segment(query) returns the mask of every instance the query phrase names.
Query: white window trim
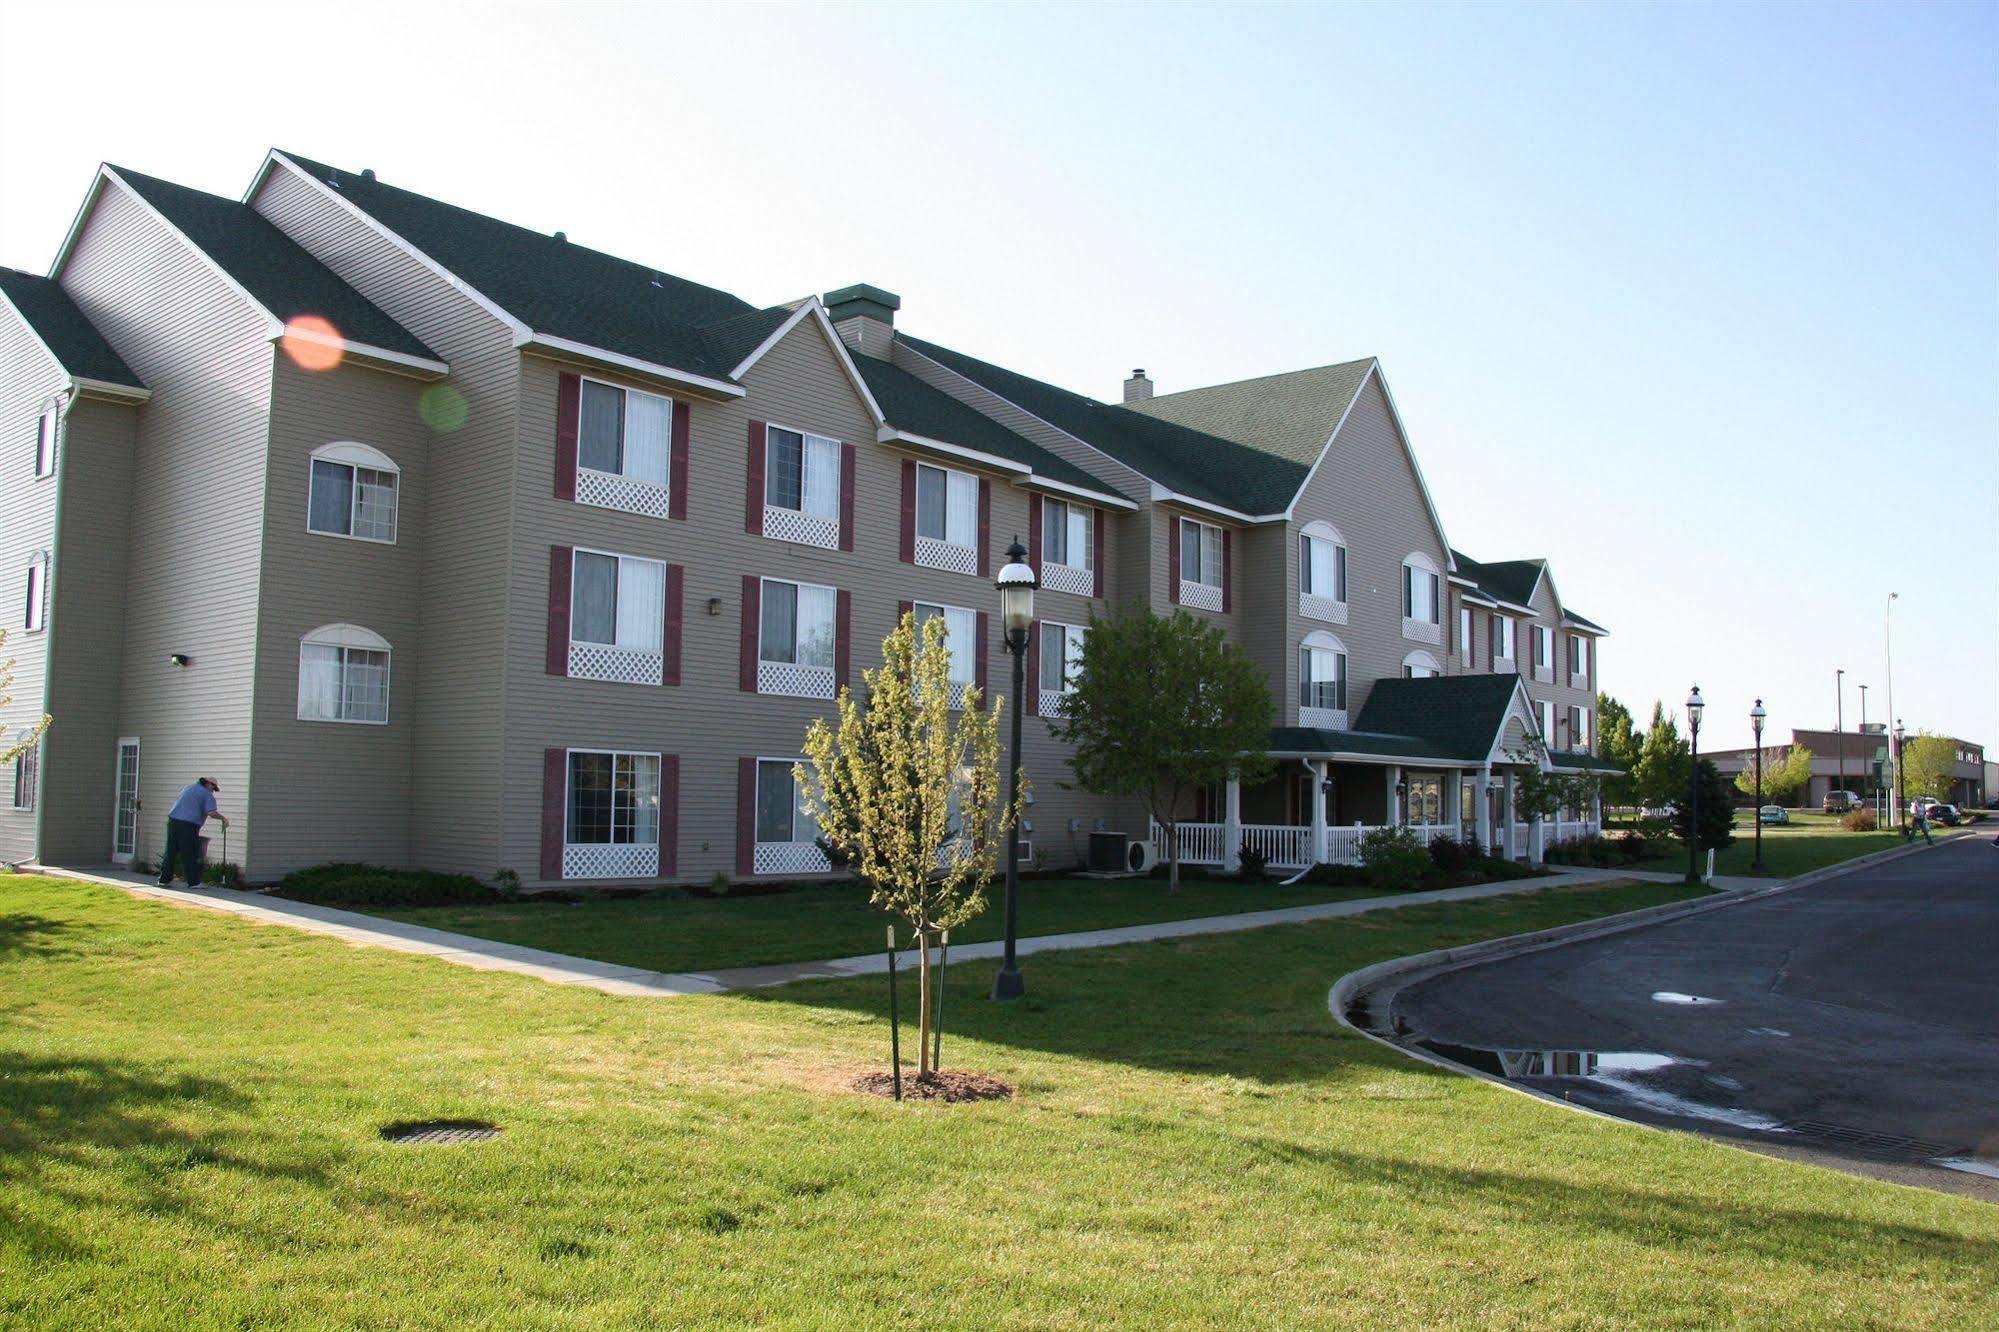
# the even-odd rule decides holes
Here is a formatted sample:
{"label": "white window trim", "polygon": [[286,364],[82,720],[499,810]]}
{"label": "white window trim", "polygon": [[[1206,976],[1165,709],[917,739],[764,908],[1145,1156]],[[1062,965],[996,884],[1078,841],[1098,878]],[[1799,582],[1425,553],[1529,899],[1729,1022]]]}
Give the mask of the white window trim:
{"label": "white window trim", "polygon": [[[1300,616],[1343,625],[1349,622],[1349,603],[1347,598],[1306,590],[1309,570],[1309,563],[1302,561],[1298,573],[1298,603]],[[1303,525],[1298,535],[1305,540],[1328,542],[1344,554],[1335,557],[1337,564],[1347,564],[1347,594],[1351,592],[1351,553],[1340,531],[1330,523],[1321,519]]]}
{"label": "white window trim", "polygon": [[[1529,626],[1532,645],[1530,656],[1534,678],[1541,683],[1553,683],[1556,677],[1555,655],[1557,640],[1554,630],[1550,626],[1534,623]],[[1546,651],[1543,657],[1544,644]]]}
{"label": "white window trim", "polygon": [[[1505,625],[1509,627],[1503,635],[1495,635],[1492,645],[1491,657],[1495,664],[1502,662],[1512,666],[1515,662],[1518,648],[1517,639],[1518,622],[1516,618],[1500,612],[1490,612],[1489,626]],[[1507,639],[1510,650],[1503,653],[1499,651],[1499,640],[1502,636]]]}
{"label": "white window trim", "polygon": [[[1065,699],[1075,692],[1075,685],[1067,670],[1067,637],[1072,632],[1087,639],[1089,626],[1049,620],[1038,621],[1036,644],[1036,660],[1033,665],[1035,676],[1034,687],[1038,694],[1038,709],[1042,716],[1056,716]],[[1050,630],[1058,630],[1063,634],[1065,668],[1063,685],[1057,689],[1048,689],[1041,682],[1041,653],[1045,652]]]}
{"label": "white window trim", "polygon": [[[1304,678],[1301,661],[1301,676],[1296,696],[1300,725],[1339,730],[1346,729],[1350,708],[1326,708],[1303,703],[1304,690],[1310,682]],[[1297,652],[1302,653],[1308,650],[1330,651],[1346,661],[1345,672],[1337,678],[1343,681],[1342,693],[1348,696],[1345,701],[1349,703],[1352,687],[1352,656],[1344,643],[1335,635],[1322,630],[1315,630],[1304,635],[1299,641]]]}
{"label": "white window trim", "polygon": [[1580,661],[1581,670],[1570,669],[1569,673],[1570,685],[1575,688],[1587,688],[1591,677],[1591,640],[1586,636],[1578,634],[1570,634],[1571,643],[1570,652],[1572,661]]}
{"label": "white window trim", "polygon": [[46,549],[32,552],[27,563],[27,584],[24,594],[23,633],[40,633],[46,630],[48,615],[50,572],[51,557]]}
{"label": "white window trim", "polygon": [[[34,476],[38,481],[55,477],[63,432],[64,418],[60,401],[52,397],[44,401],[36,418],[36,449],[34,463]],[[46,468],[44,468],[44,441],[46,441]]]}
{"label": "white window trim", "polygon": [[[579,546],[571,548],[568,678],[603,682],[657,686],[664,684],[664,613],[661,618],[661,646],[657,651],[577,637],[575,628],[576,600],[575,596],[577,557],[586,554],[615,560],[618,564],[618,579],[613,591],[614,607],[622,594],[622,573],[627,562],[659,566],[663,597],[665,593],[667,566],[666,561],[607,550]],[[620,669],[613,673],[590,670],[587,665],[579,669],[579,655],[614,658]]]}
{"label": "white window trim", "polygon": [[[1421,551],[1408,554],[1403,561],[1403,587],[1398,589],[1398,601],[1409,600],[1401,608],[1402,635],[1405,639],[1440,645],[1442,638],[1442,622],[1445,580],[1436,563]],[[1427,574],[1431,581],[1430,618],[1421,618],[1408,613],[1414,609],[1410,570]]]}
{"label": "white window trim", "polygon": [[972,625],[973,642],[965,646],[965,657],[969,672],[966,679],[951,681],[949,708],[954,711],[962,709],[966,688],[977,684],[977,655],[978,613],[975,608],[912,598],[911,612],[917,637],[917,646],[921,648],[922,612],[926,608],[944,612],[947,645],[955,663],[959,650],[952,644],[949,632],[949,612],[956,611],[969,617]]}
{"label": "white window trim", "polygon": [[[762,695],[830,700],[837,696],[838,589],[829,585],[809,583],[800,580],[762,576],[759,580],[757,646],[757,692]],[[773,584],[781,584],[802,590],[808,588],[832,593],[834,609],[831,630],[834,637],[835,663],[823,667],[767,660],[762,655],[762,624],[768,589]],[[794,620],[794,643],[797,639],[798,624]]]}
{"label": "white window trim", "polygon": [[[1035,496],[1032,502],[1039,504],[1044,530],[1043,540],[1044,558],[1041,579],[1044,588],[1084,596],[1095,596],[1095,550],[1101,513],[1095,506],[1060,496]],[[1087,534],[1084,539],[1081,565],[1074,562],[1075,550],[1064,549],[1071,559],[1057,561],[1047,555],[1051,505],[1062,505],[1064,545],[1068,546],[1066,523],[1069,513],[1083,514]]]}
{"label": "white window trim", "polygon": [[[978,494],[983,482],[978,474],[929,462],[917,462],[911,519],[915,529],[912,533],[912,561],[920,566],[976,576],[978,572]],[[963,477],[972,481],[974,493],[973,529],[968,543],[949,540],[950,489],[952,477]],[[926,469],[944,476],[945,538],[926,537],[922,532],[922,474]]]}
{"label": "white window trim", "polygon": [[[755,788],[752,793],[752,874],[760,876],[830,872],[831,864],[824,850],[817,845],[816,835],[804,841],[765,842],[756,835],[760,832],[755,823],[762,810],[761,791],[763,768],[766,763],[784,764],[788,769],[801,763],[803,758],[760,755],[754,759]],[[794,777],[794,838],[797,832],[796,781]]]}
{"label": "white window trim", "polygon": [[1475,666],[1475,633],[1476,619],[1472,607],[1460,605],[1458,609],[1458,630],[1461,640],[1458,646],[1458,653],[1461,666],[1471,668]]}
{"label": "white window trim", "polygon": [[[1180,525],[1180,562],[1172,571],[1179,590],[1179,605],[1220,613],[1225,605],[1224,585],[1228,576],[1227,560],[1223,550],[1222,527],[1194,518],[1176,515],[1173,520]],[[1214,582],[1207,581],[1205,577],[1190,579],[1184,578],[1183,569],[1190,527],[1195,542],[1197,573],[1207,574],[1207,533],[1214,533]]]}
{"label": "white window trim", "polygon": [[[768,539],[838,550],[845,497],[841,489],[843,482],[839,460],[843,455],[844,441],[779,421],[766,421],[762,478],[764,516],[761,534]],[[831,443],[835,448],[834,494],[833,515],[829,518],[804,508],[803,460],[801,455],[801,507],[795,509],[769,503],[771,434],[772,430],[784,430],[801,436],[801,451],[812,440]],[[772,532],[773,515],[778,516],[778,525],[792,527],[793,536]],[[822,529],[830,523],[830,535]]]}
{"label": "white window trim", "polygon": [[[393,683],[394,677],[393,650],[387,639],[363,626],[349,623],[334,623],[320,626],[301,636],[297,660],[299,672],[295,716],[298,721],[320,724],[369,726],[387,726],[392,714]],[[304,649],[309,646],[332,647],[382,652],[388,659],[385,668],[388,690],[384,700],[384,714],[380,719],[368,718],[308,716],[304,711]],[[344,680],[341,694],[344,702]]]}
{"label": "white window trim", "polygon": [[[670,395],[650,392],[589,375],[579,375],[577,418],[577,481],[575,503],[650,517],[666,518],[675,481],[673,470],[673,436],[685,404]],[[666,453],[666,478],[664,483],[631,476],[623,472],[611,473],[585,465],[581,458],[582,432],[582,383],[593,383],[629,395],[638,394],[667,403],[668,435]],[[604,479],[589,487],[596,494],[586,495],[586,476]],[[621,420],[629,421],[628,401]]]}
{"label": "white window trim", "polygon": [[[400,536],[401,468],[387,454],[370,446],[353,441],[336,441],[314,448],[307,458],[306,532],[312,536],[382,545],[396,545]],[[312,526],[312,503],[313,463],[317,461],[325,461],[357,469],[363,468],[390,473],[396,477],[395,510],[392,521],[394,534],[386,538],[357,535],[352,532],[330,532]],[[353,490],[358,483],[358,476],[350,476],[350,496],[349,519],[351,528],[355,502]]]}
{"label": "white window trim", "polygon": [[1440,676],[1444,673],[1441,664],[1437,658],[1428,652],[1419,650],[1408,653],[1404,658],[1402,664],[1406,676],[1411,668],[1426,670],[1431,676]]}
{"label": "white window trim", "polygon": [[[664,755],[656,751],[637,751],[586,746],[566,748],[564,762],[563,817],[563,880],[658,878],[665,826],[666,778]],[[600,754],[612,757],[614,764],[617,757],[652,758],[655,762],[660,807],[656,817],[655,836],[653,842],[573,842],[570,823],[573,800],[573,767],[570,760],[576,754]],[[581,862],[586,856],[612,862],[604,872],[583,873]]]}

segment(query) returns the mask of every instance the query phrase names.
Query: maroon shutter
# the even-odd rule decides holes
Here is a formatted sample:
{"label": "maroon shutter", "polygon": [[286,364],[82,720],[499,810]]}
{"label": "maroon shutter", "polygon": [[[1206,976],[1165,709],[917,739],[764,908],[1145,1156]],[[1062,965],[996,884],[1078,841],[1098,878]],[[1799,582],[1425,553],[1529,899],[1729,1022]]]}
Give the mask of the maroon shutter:
{"label": "maroon shutter", "polygon": [[559,748],[547,748],[544,752],[544,785],[542,806],[541,855],[540,877],[545,880],[558,880],[562,878],[564,844],[567,765],[567,750]]}
{"label": "maroon shutter", "polygon": [[844,588],[836,592],[836,624],[835,657],[836,689],[849,684],[851,659],[851,593]]}
{"label": "maroon shutter", "polygon": [[748,423],[748,450],[745,501],[745,531],[752,535],[762,535],[765,487],[766,427],[764,422],[753,420]]}
{"label": "maroon shutter", "polygon": [[904,459],[901,466],[901,516],[899,558],[902,563],[914,563],[916,489],[916,463],[912,460]]}
{"label": "maroon shutter", "polygon": [[574,373],[564,372],[559,375],[557,405],[554,491],[555,499],[573,501],[576,496],[580,407],[580,377]]}
{"label": "maroon shutter", "polygon": [[742,614],[740,634],[739,684],[741,691],[756,692],[758,685],[758,659],[760,624],[760,580],[754,575],[743,575],[742,580]]}
{"label": "maroon shutter", "polygon": [[1030,493],[1028,497],[1029,507],[1029,566],[1039,571],[1042,566],[1042,530],[1044,502],[1040,496]]}
{"label": "maroon shutter", "polygon": [[551,675],[566,676],[570,641],[571,595],[573,547],[559,545],[551,547],[546,652],[546,672]]}
{"label": "maroon shutter", "polygon": [[662,684],[675,687],[681,683],[682,644],[684,621],[684,567],[670,563],[665,570],[663,632],[663,661]]}
{"label": "maroon shutter", "polygon": [[691,427],[691,403],[675,399],[672,404],[672,417],[669,486],[669,519],[685,520],[687,516],[687,500],[689,488],[689,442]]}
{"label": "maroon shutter", "polygon": [[1105,578],[1105,526],[1107,511],[1101,508],[1092,510],[1093,572],[1093,596],[1100,599],[1104,596]]}
{"label": "maroon shutter", "polygon": [[757,760],[753,757],[741,757],[738,766],[738,805],[736,839],[736,867],[739,875],[748,875],[754,873],[755,811]]}
{"label": "maroon shutter", "polygon": [[898,625],[900,622],[901,618],[911,615],[913,611],[913,602],[905,600],[898,603]]}
{"label": "maroon shutter", "polygon": [[661,803],[659,825],[659,875],[664,878],[673,877],[677,872],[677,847],[679,826],[680,764],[678,755],[666,754],[661,757]]}
{"label": "maroon shutter", "polygon": [[989,618],[986,612],[981,611],[976,614],[975,681],[982,694],[990,701],[988,686],[988,654]]}
{"label": "maroon shutter", "polygon": [[1232,609],[1232,579],[1231,575],[1232,553],[1232,529],[1223,528],[1222,533],[1222,558],[1221,562],[1222,590],[1222,609],[1225,614]]}
{"label": "maroon shutter", "polygon": [[977,574],[982,577],[990,576],[991,520],[991,487],[989,479],[981,477],[978,484],[977,549]]}
{"label": "maroon shutter", "polygon": [[839,550],[850,552],[855,549],[855,521],[857,448],[852,444],[842,444],[840,468],[840,509]]}
{"label": "maroon shutter", "polygon": [[1169,515],[1169,558],[1167,574],[1168,576],[1170,603],[1176,606],[1180,604],[1181,532],[1182,523],[1178,517]]}
{"label": "maroon shutter", "polygon": [[1040,632],[1039,622],[1030,622],[1027,638],[1024,661],[1025,665],[1023,692],[1025,696],[1020,702],[1025,715],[1039,715],[1038,697],[1039,693],[1039,658],[1037,650]]}

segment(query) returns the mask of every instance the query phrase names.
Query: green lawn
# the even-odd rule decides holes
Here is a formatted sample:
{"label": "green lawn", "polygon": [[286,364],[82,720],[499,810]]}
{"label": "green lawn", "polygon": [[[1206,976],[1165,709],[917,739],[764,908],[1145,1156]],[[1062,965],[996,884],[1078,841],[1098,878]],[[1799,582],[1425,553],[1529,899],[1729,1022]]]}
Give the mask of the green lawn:
{"label": "green lawn", "polygon": [[[955,971],[945,1061],[1011,1079],[1018,1099],[971,1106],[897,1105],[842,1090],[886,1045],[879,977],[678,1000],[616,998],[135,899],[107,887],[7,877],[0,900],[0,1325],[82,1327],[983,1327],[1988,1328],[1999,1324],[1999,1209],[1585,1116],[1415,1063],[1342,1030],[1325,1009],[1330,981],[1367,961],[1669,899],[1677,885],[1586,887],[1230,935],[1028,958],[1029,999],[1004,1009],[983,1001],[990,964]],[[429,1115],[487,1116],[505,1127],[496,1141],[455,1147],[395,1146],[377,1136],[383,1122]]]}
{"label": "green lawn", "polygon": [[[1788,878],[1869,853],[1903,845],[1898,831],[1849,832],[1840,827],[1836,818],[1819,814],[1792,814],[1790,824],[1763,827],[1764,872],[1771,877]],[[1754,854],[1755,827],[1746,810],[1737,819],[1734,844],[1716,855],[1716,873],[1723,875],[1750,875]]]}
{"label": "green lawn", "polygon": [[[548,900],[433,908],[375,908],[370,913],[504,942],[661,971],[703,970],[849,956],[883,948],[886,917],[868,904],[866,891],[854,883],[828,883],[777,894],[713,899],[674,890],[635,898],[594,898],[572,903]],[[1019,922],[1023,937],[1283,907],[1377,895],[1369,889],[1185,880],[1179,893],[1170,896],[1161,880],[1031,880],[1023,883]],[[954,944],[997,939],[1004,933],[1000,891],[996,885],[984,914],[952,934]]]}

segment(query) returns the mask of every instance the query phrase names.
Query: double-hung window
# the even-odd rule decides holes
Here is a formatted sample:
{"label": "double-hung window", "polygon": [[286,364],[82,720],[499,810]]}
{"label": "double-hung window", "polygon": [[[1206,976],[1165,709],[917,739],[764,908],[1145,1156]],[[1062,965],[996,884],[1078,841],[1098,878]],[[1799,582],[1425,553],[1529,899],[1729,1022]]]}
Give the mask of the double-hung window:
{"label": "double-hung window", "polygon": [[1535,679],[1542,682],[1552,682],[1554,678],[1554,634],[1552,628],[1535,623],[1532,627],[1533,643],[1533,669]]}
{"label": "double-hung window", "polygon": [[391,653],[389,643],[379,635],[355,624],[330,624],[306,633],[300,643],[297,718],[304,721],[386,724],[389,719]]}
{"label": "double-hung window", "polygon": [[1424,555],[1417,552],[1403,562],[1402,611],[1404,637],[1434,643],[1441,641],[1441,578],[1433,563]]}
{"label": "double-hung window", "polygon": [[941,618],[946,626],[946,643],[950,653],[949,676],[952,709],[961,707],[966,688],[975,681],[977,640],[977,613],[971,609],[923,603],[913,603],[915,625],[919,635],[925,623],[934,618]]}
{"label": "double-hung window", "polygon": [[1315,633],[1306,637],[1299,650],[1299,722],[1300,726],[1344,729],[1346,725],[1348,661],[1344,646],[1329,634]]}
{"label": "double-hung window", "polygon": [[582,503],[663,518],[668,515],[674,403],[670,398],[587,379],[581,380],[578,424],[576,500]]}
{"label": "double-hung window", "polygon": [[1590,667],[1589,658],[1590,642],[1585,636],[1572,634],[1569,638],[1569,660],[1570,682],[1572,687],[1583,688],[1588,687]]}
{"label": "double-hung window", "polygon": [[1511,665],[1515,656],[1516,621],[1498,611],[1491,614],[1491,655],[1495,667],[1502,663]]}
{"label": "double-hung window", "polygon": [[25,748],[17,755],[13,797],[13,807],[18,810],[31,811],[35,808],[38,783],[39,755],[40,744],[38,740],[33,744]]}
{"label": "double-hung window", "polygon": [[1223,586],[1225,575],[1221,528],[1184,517],[1180,522],[1179,591],[1181,604],[1213,611],[1221,611],[1224,603]]}
{"label": "double-hung window", "polygon": [[841,445],[839,441],[774,425],[766,426],[763,534],[776,539],[834,549],[839,547]]}
{"label": "double-hung window", "polygon": [[1442,671],[1438,661],[1427,652],[1418,651],[1406,655],[1403,664],[1403,678],[1416,679],[1433,678],[1441,675]]}
{"label": "double-hung window", "polygon": [[1094,509],[1062,500],[1044,497],[1040,502],[1043,506],[1043,568],[1041,572],[1042,585],[1051,590],[1089,596],[1095,593],[1094,568]]}
{"label": "double-hung window", "polygon": [[649,559],[578,549],[573,552],[568,675],[577,678],[657,685],[663,682],[664,656],[665,564]]}
{"label": "double-hung window", "polygon": [[27,568],[23,625],[28,632],[36,632],[45,629],[47,608],[49,559],[47,552],[43,551],[31,555]]}
{"label": "double-hung window", "polygon": [[661,817],[661,761],[660,754],[593,750],[569,750],[563,862],[563,878],[649,878],[658,876]]}
{"label": "double-hung window", "polygon": [[37,419],[34,465],[36,478],[47,478],[55,473],[57,443],[61,417],[59,406],[52,401],[44,405]]}
{"label": "double-hung window", "polygon": [[1568,719],[1569,731],[1567,748],[1581,752],[1590,752],[1592,748],[1590,729],[1590,709],[1579,705],[1570,705],[1568,709]]}
{"label": "double-hung window", "polygon": [[1460,605],[1458,612],[1458,645],[1461,664],[1467,668],[1474,665],[1474,648],[1473,611],[1468,607]]}
{"label": "double-hung window", "polygon": [[814,873],[829,869],[828,857],[816,843],[819,830],[814,820],[804,811],[801,792],[794,779],[792,759],[758,759],[754,803],[754,874]]}
{"label": "double-hung window", "polygon": [[1043,622],[1038,631],[1038,709],[1042,716],[1058,716],[1080,673],[1087,627]]}
{"label": "double-hung window", "polygon": [[916,467],[914,563],[969,574],[978,573],[979,479],[973,474],[920,463]]}
{"label": "double-hung window", "polygon": [[1336,531],[1323,522],[1306,526],[1299,537],[1299,612],[1303,616],[1338,623],[1347,623],[1347,549]]}
{"label": "double-hung window", "polygon": [[1546,700],[1536,700],[1533,705],[1541,738],[1544,744],[1551,749],[1558,748],[1555,726],[1554,705]]}
{"label": "double-hung window", "polygon": [[836,694],[835,670],[837,590],[831,587],[764,578],[759,595],[758,693],[831,700]]}
{"label": "double-hung window", "polygon": [[356,443],[333,443],[314,449],[310,464],[308,511],[308,527],[311,532],[383,543],[396,542],[400,471],[394,461],[381,451]]}

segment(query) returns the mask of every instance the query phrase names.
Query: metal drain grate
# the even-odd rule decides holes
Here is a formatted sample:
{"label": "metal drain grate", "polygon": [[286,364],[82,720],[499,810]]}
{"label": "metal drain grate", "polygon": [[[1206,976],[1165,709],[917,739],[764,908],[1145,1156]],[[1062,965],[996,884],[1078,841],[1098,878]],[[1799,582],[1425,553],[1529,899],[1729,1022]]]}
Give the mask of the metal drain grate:
{"label": "metal drain grate", "polygon": [[1783,1127],[1798,1137],[1848,1149],[1858,1153],[1891,1159],[1924,1161],[1958,1154],[1957,1149],[1908,1137],[1816,1121],[1793,1121]]}
{"label": "metal drain grate", "polygon": [[484,1121],[466,1120],[435,1120],[393,1123],[385,1126],[379,1131],[385,1140],[400,1144],[455,1144],[496,1138],[500,1131],[497,1126]]}

